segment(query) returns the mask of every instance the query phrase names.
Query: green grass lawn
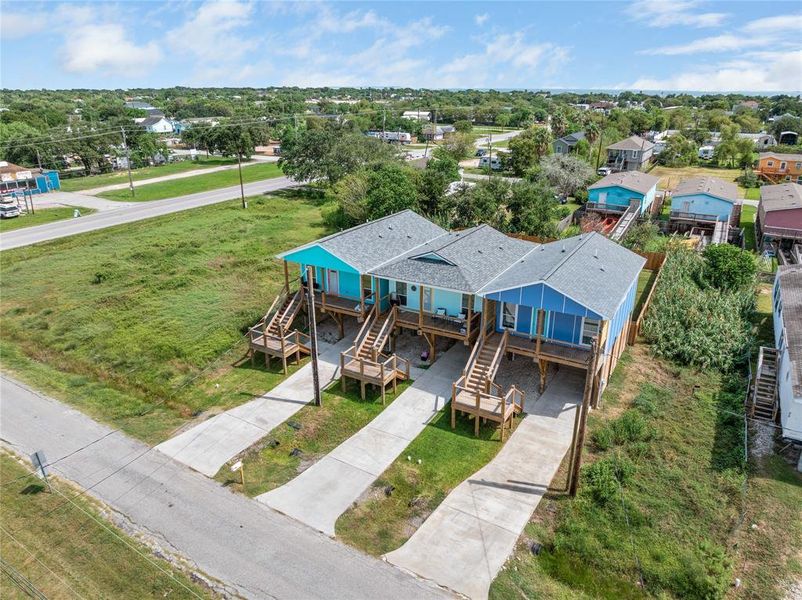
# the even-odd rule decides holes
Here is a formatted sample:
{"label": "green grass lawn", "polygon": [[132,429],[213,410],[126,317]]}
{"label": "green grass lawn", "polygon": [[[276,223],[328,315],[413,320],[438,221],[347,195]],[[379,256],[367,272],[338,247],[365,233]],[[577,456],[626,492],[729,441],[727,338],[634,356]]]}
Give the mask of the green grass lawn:
{"label": "green grass lawn", "polygon": [[[109,200],[130,201],[149,201],[175,197],[239,184],[239,175],[237,169],[211,173],[187,178],[148,184],[135,188],[135,197],[132,198],[128,189],[104,192],[98,195]],[[256,165],[251,165],[242,168],[243,182],[248,183],[281,176],[282,172],[279,166],[275,163],[263,163]]]}
{"label": "green grass lawn", "polygon": [[[658,165],[649,171],[649,174],[659,178],[658,189],[665,189],[674,190],[680,181],[693,177],[706,176],[712,176],[728,182],[734,182],[736,178],[744,173],[739,169],[710,167],[699,166],[679,167],[669,167]],[[743,197],[746,191],[744,187],[738,186],[739,192],[739,197]]]}
{"label": "green grass lawn", "polygon": [[633,314],[633,319],[637,317],[640,313],[641,308],[652,288],[658,272],[646,269],[643,269],[639,275],[638,284],[636,295],[636,302]]}
{"label": "green grass lawn", "polygon": [[[35,226],[62,220],[73,218],[74,208],[70,207],[59,207],[53,208],[35,209],[36,213],[21,215],[15,218],[0,220],[0,232],[5,232],[27,227]],[[96,212],[94,209],[80,208],[81,215],[84,216]]]}
{"label": "green grass lawn", "polygon": [[[134,181],[186,172],[191,170],[208,168],[236,163],[236,159],[217,157],[202,157],[194,161],[190,160],[170,163],[164,165],[149,167],[143,167],[132,171],[132,177]],[[66,178],[61,181],[61,190],[69,192],[79,191],[109,185],[124,183],[128,183],[128,176],[127,169],[113,172],[90,176]]]}
{"label": "green grass lawn", "polygon": [[[321,458],[368,424],[411,384],[407,381],[399,386],[396,395],[390,389],[386,395],[386,404],[382,405],[380,394],[374,390],[369,390],[364,401],[360,397],[358,384],[351,380],[346,393],[340,392],[340,383],[338,379],[322,394],[322,406],[306,405],[289,420],[277,427],[255,446],[245,452],[243,458],[245,481],[244,489],[240,482],[240,474],[231,472],[229,465],[224,465],[214,478],[251,497],[264,493],[286,483],[299,474],[300,470]],[[296,449],[302,453],[296,456],[290,455]],[[293,428],[290,423],[300,428]]]}
{"label": "green grass lawn", "polygon": [[[377,556],[400,547],[445,498],[452,489],[491,460],[502,447],[497,428],[492,426],[481,426],[479,438],[474,436],[473,422],[464,417],[457,419],[457,428],[453,431],[450,426],[450,409],[446,408],[438,414],[374,483],[363,501],[346,511],[336,522],[336,536],[370,554]],[[385,492],[389,485],[393,488],[389,496]]]}
{"label": "green grass lawn", "polygon": [[742,205],[741,210],[740,225],[744,232],[744,236],[745,248],[752,251],[756,251],[756,243],[754,225],[757,207],[749,205]]}
{"label": "green grass lawn", "polygon": [[0,301],[2,367],[45,392],[69,402],[94,417],[150,443],[161,441],[174,429],[210,407],[228,408],[265,392],[284,377],[275,361],[272,370],[240,361],[246,349],[242,335],[266,310],[283,284],[283,271],[274,254],[324,235],[319,202],[295,192],[275,196],[251,198],[247,211],[234,201],[53,241],[45,244],[5,251],[0,269],[4,289]]}
{"label": "green grass lawn", "polygon": [[[76,496],[75,489],[53,477],[49,478],[55,492],[48,493],[42,480],[25,474],[30,472],[30,465],[24,466],[7,454],[0,454],[0,469],[3,475],[3,484],[0,488],[0,504],[3,508],[0,535],[0,553],[3,559],[48,598],[116,598],[137,600],[141,598],[209,598],[213,596],[209,590],[193,582],[169,562],[155,555],[150,548],[129,536],[109,521],[99,506],[85,496],[75,498],[72,505],[67,499]],[[0,598],[27,598],[4,571],[0,576]]]}
{"label": "green grass lawn", "polygon": [[745,188],[745,198],[751,200],[760,200],[760,188]]}

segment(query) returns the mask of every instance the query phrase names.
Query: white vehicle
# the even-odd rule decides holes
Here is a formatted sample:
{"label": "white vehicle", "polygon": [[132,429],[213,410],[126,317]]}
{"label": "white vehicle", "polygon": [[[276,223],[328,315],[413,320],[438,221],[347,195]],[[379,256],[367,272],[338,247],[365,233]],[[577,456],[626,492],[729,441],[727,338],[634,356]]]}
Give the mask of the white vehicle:
{"label": "white vehicle", "polygon": [[713,146],[708,145],[706,146],[699,147],[698,156],[700,159],[709,160],[713,158],[714,154],[714,150],[715,150]]}
{"label": "white vehicle", "polygon": [[600,167],[597,171],[597,175],[602,176],[606,176],[612,173],[612,170],[608,167]]}
{"label": "white vehicle", "polygon": [[406,132],[399,132],[387,131],[383,132],[379,131],[370,131],[366,133],[368,136],[377,138],[387,142],[397,142],[403,144],[410,144],[412,141],[412,137],[410,133]]}
{"label": "white vehicle", "polygon": [[478,168],[485,168],[489,167],[493,170],[501,170],[502,166],[501,159],[497,156],[489,157],[491,156],[482,156],[479,161]]}
{"label": "white vehicle", "polygon": [[16,202],[2,201],[4,202],[0,202],[0,218],[4,219],[17,217],[21,214],[18,206]]}

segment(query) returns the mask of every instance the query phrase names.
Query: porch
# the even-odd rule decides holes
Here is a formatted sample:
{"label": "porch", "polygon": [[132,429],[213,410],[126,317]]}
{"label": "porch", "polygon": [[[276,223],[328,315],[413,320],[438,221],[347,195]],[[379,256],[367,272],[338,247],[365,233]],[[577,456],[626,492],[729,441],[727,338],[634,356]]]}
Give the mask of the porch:
{"label": "porch", "polygon": [[471,345],[477,338],[480,328],[481,316],[480,312],[469,311],[467,315],[451,316],[444,311],[440,314],[409,310],[399,306],[397,312],[396,327],[413,330],[424,336],[430,347],[430,360],[435,360],[435,348],[437,336],[445,337],[463,342],[467,345]]}
{"label": "porch", "polygon": [[583,369],[587,369],[591,361],[591,351],[589,347],[564,342],[545,339],[532,338],[515,335],[510,335],[507,342],[507,351],[514,355],[530,357],[536,360],[543,360]]}

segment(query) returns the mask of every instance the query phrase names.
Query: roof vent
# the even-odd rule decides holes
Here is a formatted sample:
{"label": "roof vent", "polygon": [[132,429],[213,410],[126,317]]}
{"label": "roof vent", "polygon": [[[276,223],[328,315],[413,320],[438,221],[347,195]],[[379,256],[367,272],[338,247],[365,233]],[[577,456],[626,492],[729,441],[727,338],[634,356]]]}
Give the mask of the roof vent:
{"label": "roof vent", "polygon": [[561,252],[565,253],[564,252],[566,251],[566,247],[564,243],[561,248]]}
{"label": "roof vent", "polygon": [[604,265],[601,265],[600,268],[601,271],[605,271],[605,269]]}
{"label": "roof vent", "polygon": [[594,258],[598,258],[598,249],[595,249],[594,252]]}

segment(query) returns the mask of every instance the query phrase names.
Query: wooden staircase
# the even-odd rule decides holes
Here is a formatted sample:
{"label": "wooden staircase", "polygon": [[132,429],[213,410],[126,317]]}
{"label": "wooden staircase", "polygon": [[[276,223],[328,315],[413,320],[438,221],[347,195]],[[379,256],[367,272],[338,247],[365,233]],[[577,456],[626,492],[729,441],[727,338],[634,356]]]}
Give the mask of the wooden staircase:
{"label": "wooden staircase", "polygon": [[463,386],[467,391],[475,391],[488,392],[497,372],[510,333],[506,330],[503,334],[495,333],[488,336],[483,340],[478,341],[463,372],[464,381]]}
{"label": "wooden staircase", "polygon": [[778,409],[777,402],[777,350],[769,347],[760,347],[755,380],[751,404],[749,412],[751,417],[764,420],[776,421]]}
{"label": "wooden staircase", "polygon": [[611,232],[609,238],[614,241],[620,241],[636,221],[640,213],[640,206],[637,200],[630,203],[630,205],[620,218]]}
{"label": "wooden staircase", "polygon": [[311,354],[311,347],[308,335],[296,330],[292,330],[292,325],[300,312],[304,304],[304,290],[300,289],[291,295],[285,290],[277,297],[263,318],[253,327],[248,331],[249,343],[249,355],[253,364],[255,352],[262,352],[265,357],[266,366],[270,367],[270,357],[281,357],[284,373],[287,374],[287,358],[293,355],[300,361],[301,354]]}
{"label": "wooden staircase", "polygon": [[382,352],[388,342],[397,322],[398,307],[394,306],[386,315],[378,315],[378,308],[374,305],[366,317],[353,345],[341,354],[340,361],[342,391],[346,390],[346,378],[353,378],[360,382],[361,396],[365,399],[365,386],[369,384],[381,387],[382,400],[384,404],[386,386],[391,383],[395,391],[399,380],[410,379],[410,362],[393,354],[388,356]]}

